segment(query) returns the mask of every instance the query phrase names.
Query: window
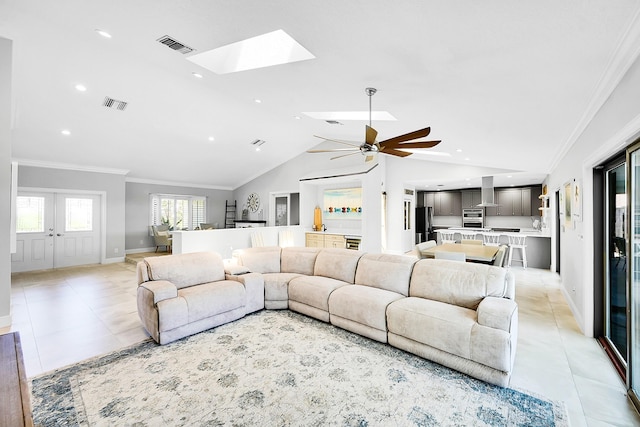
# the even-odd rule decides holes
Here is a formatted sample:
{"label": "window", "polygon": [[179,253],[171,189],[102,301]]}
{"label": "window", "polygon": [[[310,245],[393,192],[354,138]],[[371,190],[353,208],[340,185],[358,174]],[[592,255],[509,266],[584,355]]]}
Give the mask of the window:
{"label": "window", "polygon": [[16,216],[17,220],[16,227],[16,232],[21,233],[25,233],[44,232],[44,219],[45,197],[18,196],[16,199]]}
{"label": "window", "polygon": [[198,228],[200,223],[206,222],[206,197],[197,196],[179,195],[151,194],[150,199],[150,225],[168,225],[171,230],[192,230]]}
{"label": "window", "polygon": [[93,199],[65,198],[66,205],[65,216],[65,231],[69,232],[76,231],[92,231],[93,229],[92,221],[93,217]]}

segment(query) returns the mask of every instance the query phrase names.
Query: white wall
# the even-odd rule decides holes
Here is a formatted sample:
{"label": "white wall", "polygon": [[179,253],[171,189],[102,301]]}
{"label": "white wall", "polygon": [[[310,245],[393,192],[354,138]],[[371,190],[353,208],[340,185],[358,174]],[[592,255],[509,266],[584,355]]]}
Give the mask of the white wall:
{"label": "white wall", "polygon": [[12,66],[12,41],[0,37],[0,207],[0,224],[5,224],[0,230],[0,328],[11,324],[11,261],[10,248],[11,232],[10,227],[11,219],[10,208],[13,202],[11,198],[11,111],[12,99],[11,88]]}
{"label": "white wall", "polygon": [[[567,182],[574,180],[581,180],[583,185],[583,221],[574,228],[561,231],[561,271],[563,290],[575,317],[584,334],[588,336],[593,336],[594,292],[593,267],[594,252],[593,219],[593,194],[592,169],[631,143],[637,136],[640,131],[640,67],[640,60],[636,59],[620,82],[580,136],[548,177],[547,183],[551,196]],[[551,197],[551,212],[555,211],[555,197]],[[555,245],[552,243],[552,260],[555,260]],[[552,228],[552,236],[555,235],[555,224]]]}

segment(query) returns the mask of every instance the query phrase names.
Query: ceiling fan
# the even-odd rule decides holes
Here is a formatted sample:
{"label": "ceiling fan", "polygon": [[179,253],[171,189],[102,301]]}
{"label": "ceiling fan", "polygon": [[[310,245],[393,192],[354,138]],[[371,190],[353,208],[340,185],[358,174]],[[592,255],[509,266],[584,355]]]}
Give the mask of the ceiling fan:
{"label": "ceiling fan", "polygon": [[315,135],[314,136],[325,140],[350,146],[352,148],[340,148],[320,150],[308,150],[309,153],[340,152],[352,152],[331,158],[332,160],[360,153],[365,156],[365,162],[372,161],[377,153],[383,153],[400,157],[406,157],[413,153],[401,150],[406,149],[411,149],[432,148],[441,142],[440,140],[434,141],[419,141],[407,142],[412,140],[428,136],[430,132],[430,127],[418,130],[379,142],[376,139],[378,132],[371,125],[371,98],[378,90],[370,87],[364,90],[369,97],[369,125],[366,125],[365,132],[365,142],[360,144],[350,141],[345,141],[326,138]]}

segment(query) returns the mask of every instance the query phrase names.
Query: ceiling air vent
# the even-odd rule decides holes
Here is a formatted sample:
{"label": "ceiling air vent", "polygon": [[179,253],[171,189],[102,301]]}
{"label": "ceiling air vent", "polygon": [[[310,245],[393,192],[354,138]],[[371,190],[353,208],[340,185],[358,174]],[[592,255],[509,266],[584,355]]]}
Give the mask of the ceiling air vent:
{"label": "ceiling air vent", "polygon": [[106,96],[102,104],[104,106],[108,108],[111,108],[123,111],[125,110],[128,104],[127,102],[114,99],[107,96]]}
{"label": "ceiling air vent", "polygon": [[187,54],[193,52],[195,49],[185,45],[181,43],[167,35],[166,35],[156,40],[172,49],[182,53],[183,54]]}
{"label": "ceiling air vent", "polygon": [[335,120],[325,120],[328,124],[337,125],[344,125],[340,122]]}

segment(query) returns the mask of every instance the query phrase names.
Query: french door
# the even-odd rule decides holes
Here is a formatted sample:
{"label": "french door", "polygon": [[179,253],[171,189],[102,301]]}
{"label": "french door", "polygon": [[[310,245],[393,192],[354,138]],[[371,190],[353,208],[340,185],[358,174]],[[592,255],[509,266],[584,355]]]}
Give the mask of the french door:
{"label": "french door", "polygon": [[629,393],[636,407],[640,407],[640,283],[640,143],[636,143],[627,150],[628,176],[627,183],[629,195],[627,199],[629,208],[629,217],[628,274],[628,285],[627,293],[629,302],[627,311],[628,321],[628,327],[627,340],[629,348],[628,353],[628,365],[627,382]]}
{"label": "french door", "polygon": [[16,251],[12,256],[12,272],[30,271],[96,263],[100,263],[101,221],[101,199],[99,195],[91,194],[76,194],[37,192],[19,192],[16,201]]}

